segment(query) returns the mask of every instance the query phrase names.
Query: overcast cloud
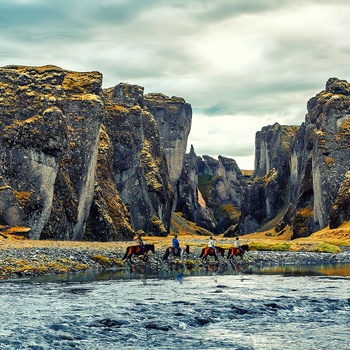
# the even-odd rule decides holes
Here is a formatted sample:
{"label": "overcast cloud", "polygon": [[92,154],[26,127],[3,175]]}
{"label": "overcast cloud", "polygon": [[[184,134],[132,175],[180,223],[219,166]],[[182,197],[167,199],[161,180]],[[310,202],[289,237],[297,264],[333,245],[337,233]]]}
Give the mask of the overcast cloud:
{"label": "overcast cloud", "polygon": [[350,80],[350,2],[346,0],[323,1],[319,0],[190,0],[68,0],[0,0],[0,67],[11,64],[36,65],[54,64],[65,69],[81,71],[99,70],[104,76],[104,87],[111,87],[122,81],[143,86],[146,92],[161,92],[167,95],[183,97],[193,107],[193,123],[188,145],[193,144],[197,155],[225,156],[234,158],[242,169],[253,169],[254,163],[255,133],[263,127],[274,123],[300,125],[305,119],[307,100],[323,89],[330,76]]}

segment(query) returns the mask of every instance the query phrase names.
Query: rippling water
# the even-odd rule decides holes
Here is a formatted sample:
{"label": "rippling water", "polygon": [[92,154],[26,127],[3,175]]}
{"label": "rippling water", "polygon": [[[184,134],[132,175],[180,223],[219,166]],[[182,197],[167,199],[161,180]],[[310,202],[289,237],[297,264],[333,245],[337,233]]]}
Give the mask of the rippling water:
{"label": "rippling water", "polygon": [[[106,274],[92,277],[88,275],[71,276],[51,281],[47,278],[22,281],[0,283],[1,302],[0,331],[0,349],[213,349],[350,349],[350,339],[348,327],[350,323],[350,268],[348,264],[338,267],[332,266],[320,268],[289,267],[279,270],[272,268],[233,274],[210,273],[200,276],[184,270],[161,278],[130,273],[129,276],[117,274]],[[332,274],[326,273],[331,268]]]}

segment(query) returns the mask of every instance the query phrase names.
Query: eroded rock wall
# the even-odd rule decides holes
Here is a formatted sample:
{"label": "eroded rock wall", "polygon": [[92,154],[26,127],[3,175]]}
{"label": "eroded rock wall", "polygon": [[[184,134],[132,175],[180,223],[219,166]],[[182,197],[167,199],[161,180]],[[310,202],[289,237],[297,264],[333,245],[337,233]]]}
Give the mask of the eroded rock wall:
{"label": "eroded rock wall", "polygon": [[238,225],[240,219],[242,206],[244,201],[244,196],[247,185],[247,180],[242,173],[234,159],[221,156],[216,159],[206,155],[202,157],[197,157],[198,179],[198,187],[202,197],[206,204],[206,207],[211,210],[215,219],[216,223],[215,233],[223,233],[233,226]]}
{"label": "eroded rock wall", "polygon": [[[0,128],[1,132],[0,145],[0,229],[12,227],[12,231],[19,233],[27,232],[28,237],[34,239],[87,240],[98,240],[107,241],[121,239],[131,239],[139,229],[153,235],[167,235],[169,231],[174,195],[167,162],[157,122],[146,106],[142,87],[136,85],[120,84],[110,89],[102,90],[102,75],[98,72],[72,72],[53,66],[35,67],[9,66],[0,69]],[[172,147],[176,147],[169,156],[169,162],[173,165],[172,178],[175,184],[180,176],[177,162],[183,160],[190,126],[191,108],[182,98],[161,98],[161,102],[148,98],[149,107],[154,104],[162,110],[163,123],[173,123],[172,118],[166,118],[168,106],[173,119],[183,115],[185,125],[174,127],[162,126],[171,133]],[[168,139],[163,135],[164,142]]]}
{"label": "eroded rock wall", "polygon": [[305,118],[305,122],[299,127],[281,126],[277,124],[262,129],[256,136],[256,155],[254,179],[247,193],[241,221],[241,232],[248,233],[260,229],[264,230],[274,228],[277,232],[282,231],[289,224],[293,229],[293,238],[308,236],[312,233],[329,225],[334,228],[349,220],[349,198],[348,194],[350,159],[350,83],[336,78],[332,78],[327,81],[325,89],[309,100],[307,106],[308,112]]}
{"label": "eroded rock wall", "polygon": [[[187,140],[191,129],[192,117],[192,109],[190,104],[189,104],[182,98],[174,96],[170,98],[163,94],[157,94],[153,93],[145,95],[144,102],[148,110],[155,118],[158,128],[162,146],[166,159],[171,183],[174,189],[176,188],[181,174],[187,147]],[[174,208],[178,200],[177,196],[174,200]],[[178,194],[175,190],[175,197]]]}
{"label": "eroded rock wall", "polygon": [[347,188],[347,175],[350,165],[350,141],[349,137],[350,127],[350,83],[336,78],[332,78],[327,81],[325,89],[309,100],[307,107],[308,111],[303,128],[303,132],[295,141],[295,151],[299,156],[301,166],[299,180],[294,186],[299,194],[297,198],[293,198],[294,210],[291,221],[294,229],[293,238],[307,236],[311,233],[327,226],[336,227],[342,223],[349,216],[344,213],[348,210],[346,192],[343,188]]}
{"label": "eroded rock wall", "polygon": [[145,107],[142,87],[128,84],[120,84],[105,91],[106,111],[106,117],[105,124],[115,150],[113,162],[115,181],[122,201],[129,210],[132,226],[136,231],[141,230],[151,234],[166,236],[170,228],[171,212],[174,194],[169,175],[167,162],[163,150],[159,131],[154,116]]}
{"label": "eroded rock wall", "polygon": [[92,202],[100,126],[104,115],[104,107],[100,96],[101,90],[102,76],[99,72],[81,73],[67,71],[54,66],[36,67],[9,66],[0,69],[1,156],[0,163],[0,170],[4,180],[13,190],[27,226],[31,229],[29,236],[36,239],[50,238],[61,239],[82,239],[89,210]]}
{"label": "eroded rock wall", "polygon": [[183,169],[176,188],[178,201],[175,210],[177,212],[181,212],[183,217],[184,218],[189,221],[194,222],[199,226],[211,232],[217,232],[217,222],[211,209],[207,205],[198,187],[198,158],[191,144],[190,152],[184,156],[185,157]]}

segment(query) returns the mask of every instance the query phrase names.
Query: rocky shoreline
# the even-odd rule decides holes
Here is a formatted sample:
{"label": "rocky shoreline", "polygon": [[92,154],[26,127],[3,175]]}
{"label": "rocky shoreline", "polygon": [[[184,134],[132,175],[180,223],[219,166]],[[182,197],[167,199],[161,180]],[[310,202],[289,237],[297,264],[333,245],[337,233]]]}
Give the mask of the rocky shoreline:
{"label": "rocky shoreline", "polygon": [[[25,242],[16,244],[0,245],[0,279],[11,279],[43,275],[52,275],[64,273],[72,274],[87,271],[101,272],[107,270],[116,271],[130,268],[130,263],[122,261],[126,247],[134,242],[118,242],[108,243],[86,242],[41,242],[36,245],[29,245]],[[350,250],[345,246],[342,252],[337,254],[299,251],[298,252],[252,251],[246,253],[243,260],[235,257],[234,264],[248,264],[252,266],[276,266],[293,265],[350,263]],[[164,247],[156,248],[155,254],[149,253],[148,263],[155,269],[170,270],[174,265],[178,266],[182,265],[191,268],[201,268],[208,265],[199,258],[201,246],[192,246],[190,250],[190,254],[184,257],[183,263],[178,259],[171,259],[167,262],[163,262]],[[226,253],[224,258],[220,257],[217,263],[210,257],[209,263],[214,265],[227,264]],[[132,259],[135,266],[145,264],[140,258],[136,257]]]}

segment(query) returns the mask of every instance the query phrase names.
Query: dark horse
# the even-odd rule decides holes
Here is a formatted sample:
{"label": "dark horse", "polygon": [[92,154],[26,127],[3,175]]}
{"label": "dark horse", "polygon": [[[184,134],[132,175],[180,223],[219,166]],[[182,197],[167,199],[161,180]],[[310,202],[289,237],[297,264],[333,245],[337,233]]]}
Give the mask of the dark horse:
{"label": "dark horse", "polygon": [[129,246],[126,248],[126,252],[122,260],[129,260],[131,263],[131,259],[132,255],[136,255],[138,256],[142,255],[143,257],[142,256],[143,261],[147,261],[148,259],[147,253],[150,251],[155,252],[155,249],[154,244],[145,244],[144,247],[144,252],[142,252],[142,250],[141,246],[137,245],[133,246]]}
{"label": "dark horse", "polygon": [[181,253],[180,253],[178,248],[173,247],[169,247],[167,248],[163,257],[163,260],[167,260],[170,254],[174,256],[175,257],[180,257],[182,260],[183,253],[186,252],[188,256],[189,252],[189,245],[186,245],[185,247],[181,249]]}
{"label": "dark horse", "polygon": [[227,259],[231,258],[231,259],[235,256],[240,256],[242,260],[243,258],[243,256],[246,251],[249,251],[249,247],[248,244],[243,244],[245,245],[242,245],[238,248],[234,247],[229,249],[228,251]]}
{"label": "dark horse", "polygon": [[210,256],[215,256],[215,258],[215,260],[218,260],[217,255],[220,254],[223,258],[224,256],[225,249],[221,247],[217,247],[217,245],[215,248],[216,252],[216,256],[214,253],[214,252],[213,248],[209,247],[203,248],[201,253],[200,258],[205,258],[207,261],[207,257]]}

